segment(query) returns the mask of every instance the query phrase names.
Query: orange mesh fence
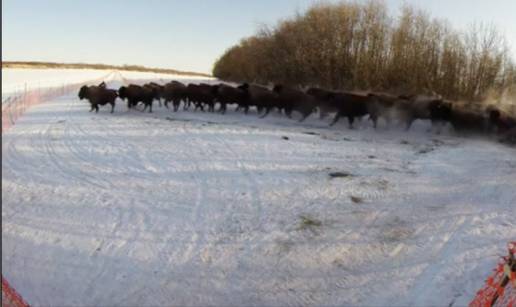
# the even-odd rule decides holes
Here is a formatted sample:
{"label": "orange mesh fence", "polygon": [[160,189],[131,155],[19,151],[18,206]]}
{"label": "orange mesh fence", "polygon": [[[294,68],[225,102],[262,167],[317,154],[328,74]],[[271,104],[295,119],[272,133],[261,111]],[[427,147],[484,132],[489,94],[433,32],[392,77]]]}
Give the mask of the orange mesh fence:
{"label": "orange mesh fence", "polygon": [[22,92],[9,97],[2,101],[2,133],[11,127],[22,114],[30,107],[36,104],[53,99],[68,93],[78,90],[81,86],[89,84],[95,84],[107,78],[111,73],[104,77],[79,83],[69,84],[61,86],[45,88],[40,88],[29,90],[25,90]]}
{"label": "orange mesh fence", "polygon": [[[97,83],[109,76],[109,74],[104,77],[86,82],[70,84],[62,86],[49,88],[40,88],[32,90],[27,90],[9,97],[2,101],[2,134],[9,129],[24,112],[30,107],[36,104],[38,104],[77,90],[82,86],[88,84]],[[25,307],[29,306],[17,292],[16,292],[2,275],[2,306],[9,307]]]}
{"label": "orange mesh fence", "polygon": [[509,255],[501,258],[492,275],[487,278],[486,283],[483,288],[478,291],[476,296],[469,306],[472,307],[516,307],[516,262],[515,258],[516,250],[516,241],[508,244]]}
{"label": "orange mesh fence", "polygon": [[9,284],[4,278],[2,275],[2,306],[7,307],[27,307],[29,306],[23,299]]}

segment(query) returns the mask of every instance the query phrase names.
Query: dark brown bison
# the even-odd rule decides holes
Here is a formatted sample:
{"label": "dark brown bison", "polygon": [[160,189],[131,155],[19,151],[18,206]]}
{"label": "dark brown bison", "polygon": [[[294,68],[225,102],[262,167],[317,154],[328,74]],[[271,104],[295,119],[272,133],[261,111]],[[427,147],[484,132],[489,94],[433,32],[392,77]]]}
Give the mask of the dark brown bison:
{"label": "dark brown bison", "polygon": [[144,85],[144,87],[147,87],[153,89],[154,95],[154,99],[158,101],[159,106],[161,107],[162,105],[161,99],[163,98],[163,94],[164,86],[161,85],[154,82],[151,82]]}
{"label": "dark brown bison", "polygon": [[320,119],[324,119],[326,117],[331,113],[334,113],[338,111],[338,108],[332,103],[332,99],[334,96],[335,92],[330,91],[314,87],[307,89],[306,93],[316,98],[318,104],[317,106],[319,110],[319,115]]}
{"label": "dark brown bison", "polygon": [[128,109],[135,107],[139,102],[143,102],[144,106],[143,112],[149,107],[149,113],[152,113],[152,104],[156,94],[156,90],[150,87],[141,86],[132,84],[128,86],[121,86],[118,92],[120,98],[124,100],[127,99],[127,103]]}
{"label": "dark brown bison", "polygon": [[505,143],[509,145],[516,146],[516,127],[514,127],[510,129],[501,133],[499,141],[503,143]]}
{"label": "dark brown bison", "polygon": [[246,115],[250,107],[252,106],[256,107],[258,113],[264,112],[261,116],[262,118],[268,115],[273,108],[278,107],[278,98],[276,93],[263,86],[252,84],[250,85],[246,83],[238,87],[245,92],[245,99],[241,100],[239,104],[239,108],[243,108]]}
{"label": "dark brown bison", "polygon": [[472,110],[467,110],[463,108],[457,107],[452,106],[449,118],[449,121],[453,127],[457,132],[478,133],[487,132],[487,119],[483,114],[476,112]]}
{"label": "dark brown bison", "polygon": [[273,90],[277,95],[276,101],[279,108],[284,110],[285,114],[290,118],[293,111],[301,113],[302,117],[299,121],[303,121],[310,115],[317,110],[318,103],[316,98],[299,90],[287,87],[280,85],[275,85]]}
{"label": "dark brown bison", "polygon": [[405,124],[405,129],[409,130],[415,120],[428,120],[432,121],[432,124],[443,123],[449,120],[451,109],[451,104],[439,98],[423,96],[399,96],[405,99],[400,100],[398,104],[398,111],[400,118]]}
{"label": "dark brown bison", "polygon": [[496,128],[497,132],[502,134],[516,127],[516,118],[511,117],[511,116],[497,108],[493,106],[491,106],[486,109],[486,113],[488,114],[488,120],[489,130],[492,130],[492,128]]}
{"label": "dark brown bison", "polygon": [[162,98],[163,96],[165,106],[168,108],[168,103],[172,101],[173,109],[176,113],[179,108],[181,101],[185,101],[185,106],[186,108],[187,91],[187,87],[183,83],[176,81],[172,81],[166,84],[165,83],[162,93]]}
{"label": "dark brown bison", "polygon": [[214,88],[208,84],[200,83],[202,84],[190,84],[187,86],[186,93],[189,101],[193,102],[195,106],[194,110],[201,109],[201,111],[204,111],[204,105],[208,105],[208,110],[214,113],[214,109],[216,96],[214,92]]}
{"label": "dark brown bison", "polygon": [[370,93],[368,95],[369,99],[370,98],[367,104],[370,119],[373,121],[373,125],[376,130],[377,126],[377,123],[380,118],[384,119],[388,125],[394,120],[398,118],[400,111],[403,107],[407,107],[406,99],[386,94]]}
{"label": "dark brown bison", "polygon": [[330,126],[332,126],[342,117],[347,117],[348,119],[349,128],[352,129],[355,118],[361,118],[364,116],[369,114],[369,104],[372,98],[365,95],[360,95],[352,93],[338,92],[339,93],[334,93],[330,101],[338,110]]}
{"label": "dark brown bison", "polygon": [[245,103],[249,97],[248,93],[245,89],[234,87],[224,84],[219,84],[216,90],[216,99],[220,104],[220,111],[223,115],[226,112],[228,104],[235,104],[240,105]]}
{"label": "dark brown bison", "polygon": [[90,112],[94,110],[94,108],[97,113],[99,110],[99,105],[104,105],[109,104],[112,106],[111,113],[114,113],[115,101],[118,96],[116,90],[108,89],[105,86],[105,82],[103,85],[102,83],[98,86],[82,86],[79,91],[78,96],[81,100],[85,98],[90,102],[91,107]]}

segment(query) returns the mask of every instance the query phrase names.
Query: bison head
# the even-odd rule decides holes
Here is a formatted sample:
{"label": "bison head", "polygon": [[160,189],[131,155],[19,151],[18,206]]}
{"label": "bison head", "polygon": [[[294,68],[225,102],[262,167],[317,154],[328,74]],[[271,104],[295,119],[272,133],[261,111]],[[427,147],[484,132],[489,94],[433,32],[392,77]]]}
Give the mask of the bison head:
{"label": "bison head", "polygon": [[283,86],[283,85],[276,84],[275,86],[274,84],[273,91],[273,92],[280,93],[281,93],[284,87]]}
{"label": "bison head", "polygon": [[437,120],[443,120],[447,121],[451,119],[450,118],[452,113],[452,103],[447,101],[444,101],[440,99],[435,99],[437,100],[432,100],[429,104],[429,108],[432,119]]}
{"label": "bison head", "polygon": [[81,100],[85,98],[87,98],[88,94],[88,87],[85,85],[81,87],[79,91],[78,96],[80,99]]}
{"label": "bison head", "polygon": [[127,87],[123,86],[121,87],[120,87],[118,91],[118,95],[121,99],[125,99],[127,97],[126,94]]}
{"label": "bison head", "polygon": [[244,83],[240,85],[237,87],[237,88],[245,91],[249,89],[249,85],[248,83]]}
{"label": "bison head", "polygon": [[489,111],[489,119],[493,122],[495,122],[499,120],[501,116],[501,112],[497,109],[492,109],[490,110]]}

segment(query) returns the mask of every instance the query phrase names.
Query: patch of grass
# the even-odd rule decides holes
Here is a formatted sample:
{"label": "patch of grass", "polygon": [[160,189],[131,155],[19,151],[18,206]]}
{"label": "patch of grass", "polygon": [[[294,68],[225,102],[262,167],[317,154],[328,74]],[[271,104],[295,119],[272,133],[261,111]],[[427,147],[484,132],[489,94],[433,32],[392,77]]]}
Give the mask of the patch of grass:
{"label": "patch of grass", "polygon": [[417,154],[426,154],[431,152],[435,150],[435,148],[433,147],[426,147],[424,148],[423,148],[417,151]]}
{"label": "patch of grass", "polygon": [[311,230],[309,231],[315,232],[316,228],[323,226],[321,221],[309,216],[304,215],[300,215],[300,221],[299,225],[297,229],[300,230]]}
{"label": "patch of grass", "polygon": [[363,203],[364,201],[364,199],[360,197],[356,196],[350,196],[350,198],[353,203],[358,203],[356,204]]}
{"label": "patch of grass", "polygon": [[339,172],[333,172],[329,173],[329,176],[332,178],[340,178],[353,177],[353,174],[347,172],[341,171]]}
{"label": "patch of grass", "polygon": [[308,131],[302,133],[305,133],[303,134],[312,135],[319,135],[319,133]]}

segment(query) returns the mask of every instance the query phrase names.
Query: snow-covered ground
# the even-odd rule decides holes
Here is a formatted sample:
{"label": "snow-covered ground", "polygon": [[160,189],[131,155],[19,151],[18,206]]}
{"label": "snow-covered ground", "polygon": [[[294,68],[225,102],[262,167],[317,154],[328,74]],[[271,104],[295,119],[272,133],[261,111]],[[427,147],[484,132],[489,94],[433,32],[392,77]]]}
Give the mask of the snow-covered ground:
{"label": "snow-covered ground", "polygon": [[[225,115],[188,111],[174,112],[156,106],[153,114],[129,111],[119,102],[113,115],[105,108],[97,114],[88,113],[89,106],[72,94],[32,108],[2,137],[2,266],[4,275],[29,303],[35,306],[307,306],[466,306],[505,250],[506,242],[516,239],[516,150],[490,140],[458,138],[452,134],[435,135],[426,132],[426,124],[420,122],[409,134],[393,128],[374,131],[366,124],[355,130],[348,130],[344,123],[331,128],[313,116],[302,124],[275,114],[263,119],[230,111]],[[118,87],[121,83],[115,80],[109,86]],[[341,171],[341,178],[329,176]]]}
{"label": "snow-covered ground", "polygon": [[188,79],[194,82],[198,80],[214,80],[195,76],[181,76],[170,74],[146,72],[126,71],[101,70],[91,69],[34,69],[2,68],[2,101],[10,96],[22,93],[26,90],[43,89],[62,86],[73,83],[78,83],[103,78],[108,81],[115,79],[120,80],[122,75],[128,81],[140,81],[152,80],[163,83],[175,79]]}
{"label": "snow-covered ground", "polygon": [[73,83],[77,83],[104,77],[108,80],[113,73],[114,72],[107,70],[81,69],[24,69],[2,68],[2,101],[7,96],[27,90],[60,86]]}

